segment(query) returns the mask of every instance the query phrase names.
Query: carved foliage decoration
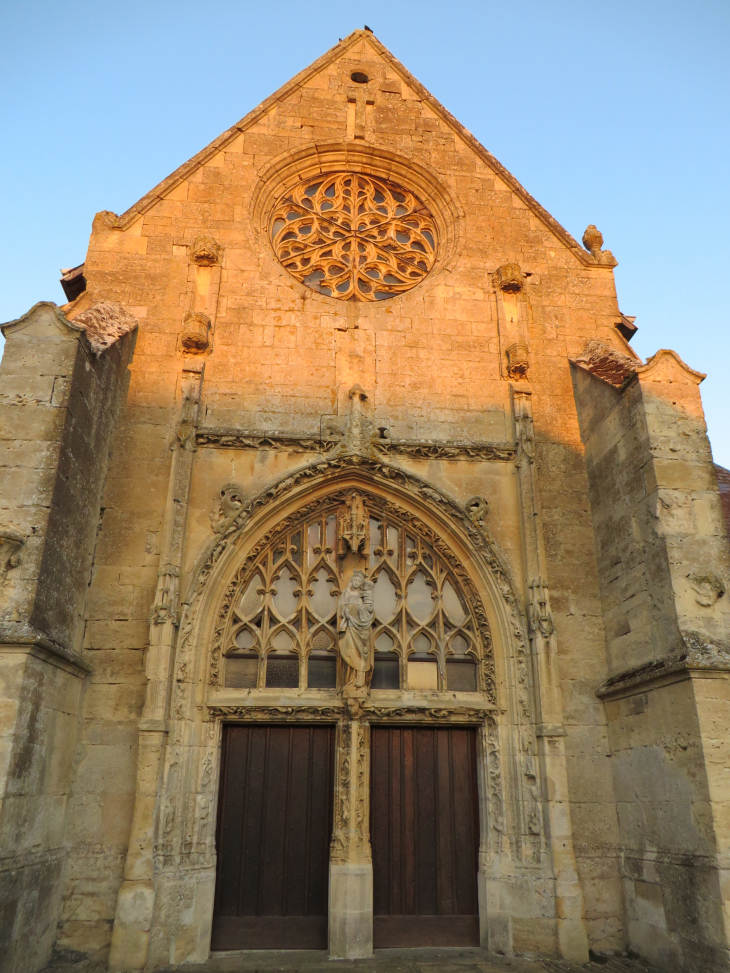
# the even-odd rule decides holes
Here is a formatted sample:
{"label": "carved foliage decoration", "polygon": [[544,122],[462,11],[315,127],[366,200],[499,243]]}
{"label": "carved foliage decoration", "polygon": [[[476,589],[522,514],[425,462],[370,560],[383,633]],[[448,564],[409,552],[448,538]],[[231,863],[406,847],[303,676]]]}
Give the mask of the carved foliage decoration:
{"label": "carved foliage decoration", "polygon": [[201,354],[209,349],[209,334],[211,325],[210,318],[201,312],[188,312],[185,316],[180,337],[180,343],[183,350],[186,354]]}
{"label": "carved foliage decoration", "polygon": [[192,263],[202,266],[214,266],[218,261],[220,252],[220,248],[217,242],[213,237],[205,236],[199,236],[195,240],[191,248],[190,258]]}
{"label": "carved foliage decoration", "polygon": [[225,528],[240,511],[243,505],[244,492],[242,487],[236,483],[227,483],[220,490],[209,516],[212,528],[217,533],[221,533]]}
{"label": "carved foliage decoration", "polygon": [[270,236],[276,255],[286,269],[301,282],[322,294],[343,300],[372,301],[387,299],[409,290],[426,276],[436,262],[437,232],[434,219],[422,202],[409,190],[388,181],[359,173],[337,172],[300,183],[280,199],[270,216]]}

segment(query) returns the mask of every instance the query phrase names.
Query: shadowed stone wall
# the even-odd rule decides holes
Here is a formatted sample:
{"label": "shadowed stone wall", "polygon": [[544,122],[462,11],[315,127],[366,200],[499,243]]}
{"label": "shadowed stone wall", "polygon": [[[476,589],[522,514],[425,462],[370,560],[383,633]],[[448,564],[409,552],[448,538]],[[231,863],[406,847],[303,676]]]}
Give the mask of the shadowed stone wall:
{"label": "shadowed stone wall", "polygon": [[605,629],[609,679],[598,692],[605,702],[617,800],[629,946],[668,970],[727,970],[728,938],[722,900],[730,835],[723,739],[730,691],[728,548],[716,476],[702,413],[698,385],[701,378],[668,353],[664,352],[612,384],[577,366],[573,378],[586,456]]}
{"label": "shadowed stone wall", "polygon": [[99,515],[99,506],[117,414],[126,384],[126,369],[134,338],[128,333],[106,349],[80,325],[72,325],[53,304],[40,304],[18,321],[5,326],[6,344],[0,372],[0,704],[0,915],[0,969],[25,973],[43,967],[53,947],[63,890],[66,808],[73,780],[75,739],[84,681],[91,667],[80,659],[84,611]]}

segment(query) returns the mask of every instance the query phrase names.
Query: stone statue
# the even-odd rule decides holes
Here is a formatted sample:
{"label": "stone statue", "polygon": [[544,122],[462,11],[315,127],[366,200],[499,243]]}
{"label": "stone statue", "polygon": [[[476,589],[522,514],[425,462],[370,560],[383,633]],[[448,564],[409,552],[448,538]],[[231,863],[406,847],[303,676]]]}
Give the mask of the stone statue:
{"label": "stone statue", "polygon": [[355,570],[347,586],[341,594],[338,603],[338,620],[339,648],[344,667],[344,687],[368,688],[372,675],[374,652],[372,626],[374,615],[373,594],[374,584],[367,579],[362,571]]}

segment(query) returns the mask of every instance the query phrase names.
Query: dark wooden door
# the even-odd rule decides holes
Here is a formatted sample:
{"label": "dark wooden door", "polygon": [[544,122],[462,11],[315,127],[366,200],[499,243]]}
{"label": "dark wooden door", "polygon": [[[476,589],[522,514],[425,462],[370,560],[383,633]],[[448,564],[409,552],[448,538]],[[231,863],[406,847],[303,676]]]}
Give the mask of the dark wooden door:
{"label": "dark wooden door", "polygon": [[374,946],[379,947],[401,947],[479,945],[477,878],[479,832],[476,769],[476,731],[470,728],[372,728],[371,831],[374,891]]}
{"label": "dark wooden door", "polygon": [[334,747],[334,727],[298,726],[224,726],[217,842],[218,866],[212,942],[212,950],[327,948],[329,851],[332,829]]}

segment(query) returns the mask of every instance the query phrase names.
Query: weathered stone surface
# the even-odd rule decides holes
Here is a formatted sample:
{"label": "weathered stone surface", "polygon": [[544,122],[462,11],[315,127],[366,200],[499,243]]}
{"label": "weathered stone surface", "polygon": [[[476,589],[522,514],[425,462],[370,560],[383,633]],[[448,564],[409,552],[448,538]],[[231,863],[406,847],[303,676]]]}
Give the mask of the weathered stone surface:
{"label": "weathered stone surface", "polygon": [[82,682],[91,669],[81,656],[86,601],[107,461],[124,387],[131,336],[96,355],[82,328],[74,327],[54,305],[38,305],[23,318],[4,327],[6,346],[0,372],[0,408],[6,421],[0,442],[0,538],[4,538],[0,558],[0,661],[0,892],[1,940],[13,946],[4,952],[3,970],[36,970],[46,962],[54,944],[63,893],[69,801],[77,767],[75,745],[82,698]]}
{"label": "weathered stone surface", "polygon": [[[631,948],[671,969],[727,970],[727,682],[730,669],[730,551],[694,372],[665,349],[642,364],[621,337],[611,254],[592,225],[579,245],[367,31],[356,31],[123,214],[97,213],[84,266],[87,290],[64,310],[41,304],[9,327],[0,380],[0,577],[3,807],[0,832],[13,874],[6,913],[16,947],[7,969],[41,966],[52,946],[95,957],[121,972],[203,962],[209,953],[216,877],[215,821],[223,721],[327,721],[339,725],[330,933],[333,956],[368,955],[373,910],[369,838],[369,721],[477,726],[480,835],[477,878],[481,943],[504,954],[528,952],[579,962]],[[370,570],[394,539],[366,544],[377,517],[396,516],[469,606],[480,691],[451,691],[442,671],[430,688],[308,690],[304,659],[298,689],[236,688],[224,679],[233,608],[246,572],[303,516],[334,499],[363,521],[336,557],[329,583],[343,589],[354,570]],[[317,279],[285,249],[314,233],[305,200],[322,173],[336,176],[337,219],[346,219],[346,173],[360,173],[373,191],[369,217],[404,198],[421,201],[380,263],[428,255],[409,279],[405,263],[382,286],[399,296],[370,301],[348,256],[348,290],[326,295],[328,245],[317,243]],[[293,635],[306,657],[306,618]],[[266,589],[281,583],[272,559]],[[310,597],[311,576],[293,597]]]}

